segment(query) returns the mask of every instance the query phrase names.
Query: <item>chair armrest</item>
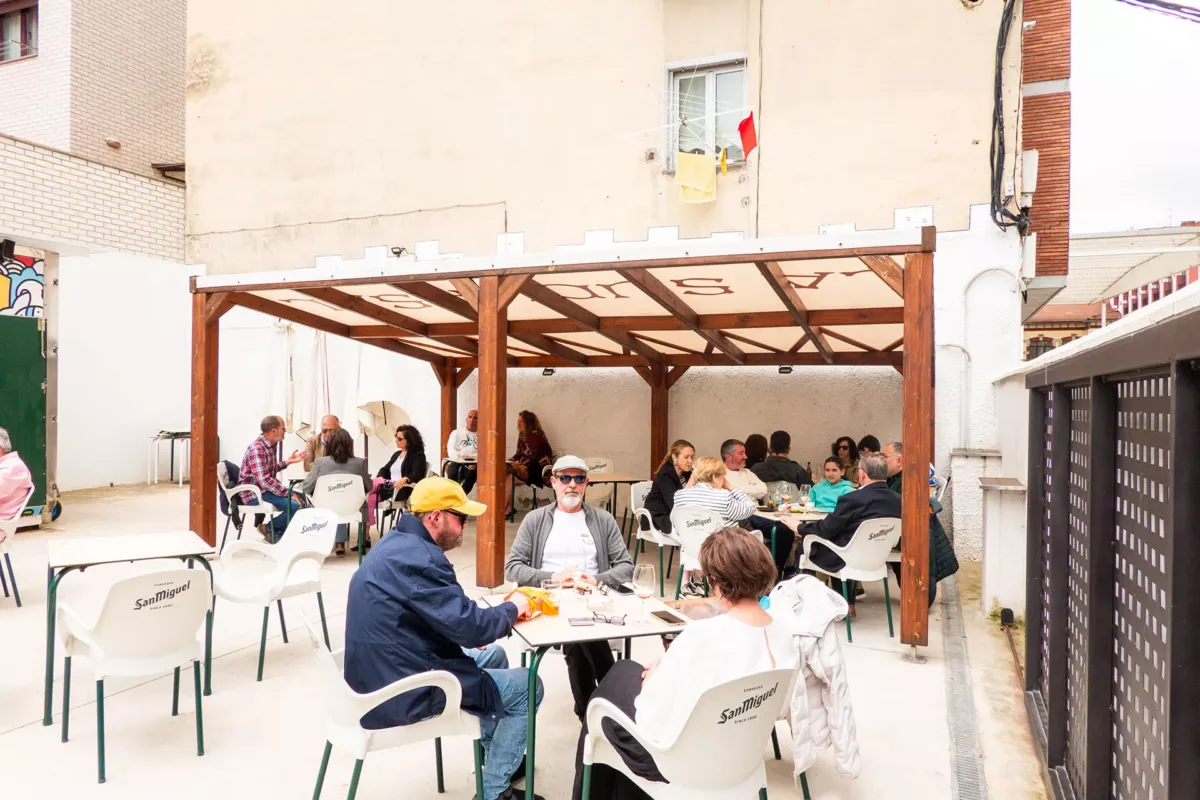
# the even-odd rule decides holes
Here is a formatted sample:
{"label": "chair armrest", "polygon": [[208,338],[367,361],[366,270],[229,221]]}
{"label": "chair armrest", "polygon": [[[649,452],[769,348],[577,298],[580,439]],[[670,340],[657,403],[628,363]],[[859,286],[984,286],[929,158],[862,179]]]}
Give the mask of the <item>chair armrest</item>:
{"label": "chair armrest", "polygon": [[309,560],[316,562],[318,569],[322,564],[329,554],[314,549],[298,551],[292,554],[287,563],[280,565],[283,576],[283,581],[286,582],[286,578],[298,563]]}
{"label": "chair armrest", "polygon": [[602,721],[609,718],[625,731],[657,761],[658,756],[664,752],[664,748],[652,743],[643,736],[632,719],[608,700],[600,698],[593,698],[588,705],[586,714],[587,732],[584,744],[583,764],[591,764],[593,760],[595,741],[604,736]]}
{"label": "chair armrest", "polygon": [[57,630],[64,638],[68,635],[83,642],[98,655],[104,650],[99,647],[93,636],[94,626],[87,625],[68,604],[60,604],[58,607]]}
{"label": "chair armrest", "polygon": [[361,694],[349,690],[354,696],[354,704],[358,706],[355,711],[356,718],[360,718],[383,703],[397,696],[416,689],[430,687],[442,689],[446,697],[446,703],[443,715],[450,713],[461,713],[462,699],[462,686],[454,675],[446,671],[430,671],[401,679],[373,692]]}
{"label": "chair armrest", "polygon": [[242,484],[226,490],[228,496],[232,498],[245,492],[250,492],[261,505],[263,501],[261,490],[258,486],[251,484]]}

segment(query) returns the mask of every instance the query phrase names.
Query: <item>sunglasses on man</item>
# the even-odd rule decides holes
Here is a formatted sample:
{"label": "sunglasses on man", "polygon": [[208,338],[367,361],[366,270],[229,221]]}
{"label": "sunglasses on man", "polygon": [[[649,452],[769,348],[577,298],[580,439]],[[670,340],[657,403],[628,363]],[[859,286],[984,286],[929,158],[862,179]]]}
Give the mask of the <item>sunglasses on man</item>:
{"label": "sunglasses on man", "polygon": [[555,477],[563,484],[568,485],[573,481],[576,485],[581,485],[587,482],[588,479],[586,475],[559,475]]}
{"label": "sunglasses on man", "polygon": [[445,512],[459,520],[460,524],[465,525],[468,519],[467,515],[447,509]]}

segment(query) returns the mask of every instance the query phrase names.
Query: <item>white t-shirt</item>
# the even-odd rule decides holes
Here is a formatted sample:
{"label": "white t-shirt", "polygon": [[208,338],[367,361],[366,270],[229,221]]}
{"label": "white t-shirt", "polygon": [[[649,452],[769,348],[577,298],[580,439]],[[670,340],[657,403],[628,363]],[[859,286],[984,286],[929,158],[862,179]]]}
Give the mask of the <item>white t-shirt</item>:
{"label": "white t-shirt", "polygon": [[674,741],[685,725],[694,707],[704,692],[720,684],[756,673],[774,669],[797,668],[799,664],[789,620],[778,620],[765,627],[752,627],[724,613],[719,616],[692,622],[685,627],[663,656],[658,667],[645,683],[635,702],[637,726],[649,739],[665,746]]}
{"label": "white t-shirt", "polygon": [[448,455],[452,458],[474,459],[477,455],[478,445],[478,432],[472,432],[464,428],[454,430],[449,437],[447,444]]}
{"label": "white t-shirt", "polygon": [[739,489],[747,495],[756,500],[761,500],[767,495],[767,486],[751,470],[744,468],[736,471],[727,469],[726,479],[732,486]]}
{"label": "white t-shirt", "polygon": [[588,575],[597,575],[599,568],[596,546],[593,537],[586,525],[586,518],[581,506],[580,511],[568,513],[556,507],[551,531],[543,549],[541,569],[556,572],[575,566]]}
{"label": "white t-shirt", "polygon": [[392,463],[390,470],[390,478],[392,482],[397,482],[403,477],[401,472],[404,460],[406,456],[406,451],[400,451]]}

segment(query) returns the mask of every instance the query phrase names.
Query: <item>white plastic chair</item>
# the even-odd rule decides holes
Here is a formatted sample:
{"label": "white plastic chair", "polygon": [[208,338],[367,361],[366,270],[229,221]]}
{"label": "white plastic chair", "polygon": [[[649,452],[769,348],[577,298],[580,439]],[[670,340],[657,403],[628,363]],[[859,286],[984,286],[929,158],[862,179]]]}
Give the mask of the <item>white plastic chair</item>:
{"label": "white plastic chair", "polygon": [[693,506],[677,505],[670,514],[673,534],[681,541],[680,566],[678,573],[675,600],[679,599],[681,591],[684,570],[700,569],[699,555],[701,546],[707,537],[722,527],[722,518],[714,512]]}
{"label": "white plastic chair", "polygon": [[99,783],[105,783],[104,680],[108,677],[144,677],[174,669],[172,716],[177,716],[181,665],[192,662],[195,693],[197,755],[204,756],[200,664],[204,658],[204,644],[199,635],[203,629],[212,594],[208,570],[176,569],[150,573],[118,581],[110,587],[94,624],[86,623],[75,606],[60,600],[58,606],[57,631],[62,638],[64,656],[62,742],[68,741],[72,657],[82,655],[91,659],[96,683]]}
{"label": "white plastic chair", "polygon": [[[599,507],[607,505],[615,490],[615,484],[602,484],[604,485],[589,486],[587,494],[588,501],[594,506]],[[613,462],[611,458],[603,457],[584,457],[583,459],[588,466],[589,472],[596,473],[613,473]]]}
{"label": "white plastic chair", "polygon": [[[887,566],[892,550],[899,542],[902,532],[900,518],[878,518],[861,522],[846,547],[839,547],[828,540],[813,536],[805,536],[803,554],[799,565],[801,569],[808,569],[839,578],[842,582],[842,592],[847,602],[851,601],[846,581],[851,580],[863,582],[882,581],[890,636],[894,636],[894,632],[887,575]],[[813,563],[810,557],[812,548],[817,544],[827,548],[838,556],[846,564],[840,571],[830,572]],[[846,614],[846,624],[848,641],[852,642],[851,616]]]}
{"label": "white plastic chair", "polygon": [[326,509],[336,514],[338,524],[358,525],[358,556],[360,565],[364,554],[364,540],[366,528],[362,508],[365,503],[367,495],[360,476],[349,474],[324,475],[317,479],[311,501],[313,508]]}
{"label": "white plastic chair", "polygon": [[[323,604],[320,570],[323,562],[332,549],[338,522],[336,513],[326,509],[302,509],[294,515],[280,542],[272,545],[249,541],[236,541],[220,555],[221,570],[217,573],[215,585],[216,595],[232,602],[260,605],[264,607],[257,679],[262,680],[269,613],[272,601],[277,605],[284,644],[289,643],[281,600],[311,592],[316,593],[326,644],[329,640]],[[239,568],[233,556],[244,551],[258,552],[273,563],[269,572]]]}
{"label": "white plastic chair", "polygon": [[17,527],[36,490],[35,486],[31,485],[22,504],[13,517],[6,519],[0,519],[0,552],[3,556],[4,563],[0,565],[0,585],[3,589],[5,598],[9,596],[8,584],[5,579],[3,567],[7,566],[8,572],[8,578],[12,584],[12,592],[18,609],[22,605],[10,557],[11,546],[16,534]]}
{"label": "white plastic chair", "polygon": [[[657,545],[659,549],[659,566],[660,596],[665,595],[664,588],[663,547],[681,547],[681,542],[674,535],[657,530],[649,511],[644,508],[645,499],[653,483],[647,481],[633,484],[631,488],[631,501],[634,506],[634,523],[637,539],[632,557],[636,565],[643,540]],[[642,520],[648,528],[643,530]],[[672,559],[675,551],[671,551]]]}
{"label": "white plastic chair", "polygon": [[[702,694],[676,740],[665,744],[648,740],[631,719],[608,700],[596,698],[589,703],[584,751],[583,799],[590,798],[591,767],[601,763],[623,774],[654,800],[746,800],[757,790],[760,800],[767,800],[763,752],[784,703],[789,702],[797,670],[777,669],[751,675],[713,687]],[[633,774],[604,734],[602,723],[607,719],[624,729],[650,754],[667,783],[648,781]]]}
{"label": "white plastic chair", "polygon": [[[479,719],[461,709],[462,689],[457,677],[447,671],[431,671],[402,679],[373,692],[362,694],[355,692],[344,680],[344,650],[330,652],[327,637],[324,648],[313,623],[305,616],[309,637],[320,664],[321,686],[317,694],[324,702],[327,714],[326,741],[313,798],[319,800],[332,748],[336,746],[356,758],[347,799],[355,799],[363,763],[367,753],[434,740],[438,793],[444,793],[441,740],[445,736],[469,736],[474,742],[476,797],[483,798],[483,752]],[[445,694],[445,709],[438,715],[410,725],[381,729],[365,729],[361,723],[361,718],[384,702],[401,694],[423,687],[436,687]]]}
{"label": "white plastic chair", "polygon": [[[267,525],[283,511],[264,501],[260,487],[252,484],[244,484],[228,488],[228,473],[224,460],[217,463],[218,485],[225,496],[229,509],[229,514],[218,553],[223,552],[229,528],[235,516],[241,517],[241,523],[236,539],[240,540],[243,532],[254,527],[255,516],[262,516]],[[242,493],[252,494],[253,502],[243,502],[238,499]]]}

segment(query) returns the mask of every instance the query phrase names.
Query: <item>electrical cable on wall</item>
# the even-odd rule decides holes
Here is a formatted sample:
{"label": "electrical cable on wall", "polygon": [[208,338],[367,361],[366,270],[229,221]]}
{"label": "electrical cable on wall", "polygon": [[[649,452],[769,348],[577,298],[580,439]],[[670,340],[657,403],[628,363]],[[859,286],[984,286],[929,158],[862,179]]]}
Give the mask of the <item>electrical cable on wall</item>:
{"label": "electrical cable on wall", "polygon": [[1200,23],[1200,8],[1188,5],[1183,5],[1165,0],[1117,0],[1129,5],[1184,20]]}
{"label": "electrical cable on wall", "polygon": [[1016,0],[1006,0],[1002,13],[996,53],[994,87],[994,101],[990,155],[991,200],[990,205],[991,217],[1001,230],[1016,226],[1022,237],[1028,231],[1030,220],[1028,214],[1022,210],[1015,213],[1008,208],[1003,194],[1004,168],[1006,156],[1005,125],[1003,94],[1004,58],[1015,14]]}

